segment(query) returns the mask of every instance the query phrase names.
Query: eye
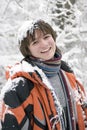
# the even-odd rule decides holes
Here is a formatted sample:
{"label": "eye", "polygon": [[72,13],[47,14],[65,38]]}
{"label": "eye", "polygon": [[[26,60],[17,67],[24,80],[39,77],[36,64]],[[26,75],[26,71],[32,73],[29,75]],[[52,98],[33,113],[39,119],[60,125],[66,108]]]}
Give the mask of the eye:
{"label": "eye", "polygon": [[39,41],[34,41],[33,40],[32,45],[36,45],[38,42]]}
{"label": "eye", "polygon": [[44,36],[44,39],[46,39],[50,37],[52,35],[48,34]]}

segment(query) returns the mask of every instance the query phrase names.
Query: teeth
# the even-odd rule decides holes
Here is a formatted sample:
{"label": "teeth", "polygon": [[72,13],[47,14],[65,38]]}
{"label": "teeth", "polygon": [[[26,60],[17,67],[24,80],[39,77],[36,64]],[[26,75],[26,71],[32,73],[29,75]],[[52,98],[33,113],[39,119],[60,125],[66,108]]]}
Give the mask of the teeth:
{"label": "teeth", "polygon": [[50,49],[45,49],[47,50],[43,50],[42,53],[46,52]]}

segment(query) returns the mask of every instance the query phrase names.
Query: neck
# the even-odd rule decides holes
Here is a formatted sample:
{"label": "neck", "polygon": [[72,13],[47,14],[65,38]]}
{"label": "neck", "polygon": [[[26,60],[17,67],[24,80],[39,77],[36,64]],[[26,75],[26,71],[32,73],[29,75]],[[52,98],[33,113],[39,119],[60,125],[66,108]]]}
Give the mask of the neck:
{"label": "neck", "polygon": [[39,68],[43,70],[43,71],[46,75],[47,77],[52,76],[58,73],[60,69],[61,61],[61,57],[62,57],[60,53],[55,53],[54,58],[53,58],[49,60],[43,61],[39,59],[33,58],[35,57],[30,57],[31,62],[35,65],[39,67]]}

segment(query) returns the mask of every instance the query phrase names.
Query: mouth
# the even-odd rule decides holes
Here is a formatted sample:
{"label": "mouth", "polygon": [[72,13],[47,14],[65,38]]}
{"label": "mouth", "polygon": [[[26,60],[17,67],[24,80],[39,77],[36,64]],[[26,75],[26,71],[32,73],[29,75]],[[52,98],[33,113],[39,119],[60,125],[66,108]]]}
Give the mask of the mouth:
{"label": "mouth", "polygon": [[42,53],[46,53],[50,51],[51,49],[51,47],[46,49],[42,51],[40,52]]}

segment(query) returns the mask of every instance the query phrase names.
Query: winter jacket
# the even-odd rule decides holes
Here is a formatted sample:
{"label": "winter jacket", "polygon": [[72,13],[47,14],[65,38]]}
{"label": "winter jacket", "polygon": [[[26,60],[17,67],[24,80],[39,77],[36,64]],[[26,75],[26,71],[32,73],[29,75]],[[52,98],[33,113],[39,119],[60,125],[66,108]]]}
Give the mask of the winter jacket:
{"label": "winter jacket", "polygon": [[[7,83],[5,87],[2,89],[1,94],[3,100],[1,100],[1,111],[0,116],[1,120],[2,130],[53,130],[53,129],[57,130],[61,130],[62,126],[61,125],[60,117],[61,116],[57,115],[53,98],[51,91],[51,87],[49,82],[44,74],[41,69],[40,70],[37,66],[33,66],[25,61],[22,61],[22,63],[20,63],[11,68],[9,78]],[[78,82],[73,73],[71,73],[62,69],[61,70],[61,75],[66,85],[67,95],[68,99],[69,99],[68,103],[69,107],[71,124],[72,130],[85,130],[85,125],[84,121],[83,112],[85,113],[87,119],[87,110],[86,106],[87,106],[86,98],[86,94],[82,85]],[[59,110],[62,112],[61,107],[59,103]]]}

